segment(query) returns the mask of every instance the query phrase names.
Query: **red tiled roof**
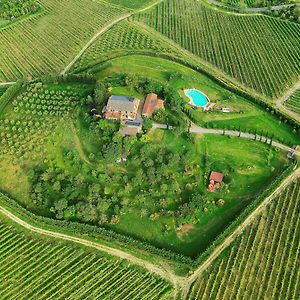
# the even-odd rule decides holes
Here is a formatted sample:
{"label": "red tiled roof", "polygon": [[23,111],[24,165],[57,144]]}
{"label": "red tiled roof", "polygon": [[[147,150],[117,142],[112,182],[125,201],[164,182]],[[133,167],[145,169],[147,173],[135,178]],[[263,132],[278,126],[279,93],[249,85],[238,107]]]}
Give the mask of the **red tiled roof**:
{"label": "red tiled roof", "polygon": [[109,111],[105,113],[105,118],[110,119],[120,119],[121,115],[120,112],[116,111]]}
{"label": "red tiled roof", "polygon": [[153,93],[151,93],[147,95],[143,109],[142,114],[145,115],[150,116],[157,110],[164,107],[164,101],[158,98],[157,94]]}
{"label": "red tiled roof", "polygon": [[224,177],[224,174],[222,173],[217,172],[213,171],[212,171],[210,176],[210,180],[213,180],[215,182],[222,182]]}

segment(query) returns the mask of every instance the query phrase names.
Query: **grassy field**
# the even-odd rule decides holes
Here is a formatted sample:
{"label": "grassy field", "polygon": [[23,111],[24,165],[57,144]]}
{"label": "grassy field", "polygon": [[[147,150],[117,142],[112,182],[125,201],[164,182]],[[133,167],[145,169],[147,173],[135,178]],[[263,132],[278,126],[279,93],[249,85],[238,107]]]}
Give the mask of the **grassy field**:
{"label": "grassy field", "polygon": [[[300,29],[299,25],[260,15],[248,16],[225,13],[209,8],[195,0],[167,0],[148,11],[134,16],[134,20],[141,22],[153,28],[186,49],[197,55],[202,59],[215,66],[244,85],[268,97],[277,97],[281,94],[298,79],[300,68],[299,60],[300,46],[299,33]],[[264,34],[261,34],[261,28],[264,28]]]}
{"label": "grassy field", "polygon": [[20,228],[17,228],[0,214],[0,256],[1,262],[0,275],[1,279],[0,288],[0,295],[1,299],[94,299],[169,299],[172,290],[169,284],[145,271],[131,266],[126,262],[109,257],[96,250],[80,247],[74,244],[48,238],[30,233]]}
{"label": "grassy field", "polygon": [[18,78],[35,78],[42,75],[47,75],[61,72],[72,60],[81,49],[98,30],[113,19],[126,12],[125,8],[114,6],[101,1],[95,1],[87,0],[79,1],[68,0],[63,2],[56,0],[42,0],[43,13],[38,14],[11,25],[0,30],[0,81],[12,81]]}
{"label": "grassy field", "polygon": [[193,284],[188,300],[206,299],[298,299],[300,291],[299,279],[300,273],[299,249],[300,241],[299,237],[300,223],[299,209],[300,201],[300,182],[296,181],[288,188],[276,199],[272,203],[242,234],[237,241],[218,258],[211,267],[207,269],[203,275]]}
{"label": "grassy field", "polygon": [[289,98],[284,104],[287,108],[295,112],[300,114],[300,90],[297,90],[293,95],[289,97]]}
{"label": "grassy field", "polygon": [[[286,166],[285,154],[258,142],[226,137],[193,137],[179,136],[172,132],[153,131],[138,139],[120,139],[117,133],[118,127],[115,123],[91,120],[84,105],[92,92],[93,86],[73,83],[55,84],[32,83],[24,88],[5,109],[0,121],[2,139],[0,145],[2,155],[0,163],[0,180],[1,190],[10,195],[33,212],[51,217],[104,226],[118,232],[148,241],[157,246],[167,248],[193,257],[205,249],[210,243],[251,201],[261,191],[265,189]],[[206,189],[208,175],[213,169],[223,171],[226,175],[225,187],[219,192],[209,194]],[[122,163],[116,162],[125,150],[127,161]],[[113,91],[122,93],[131,91],[116,86]],[[215,203],[222,197],[226,203],[220,206]]]}
{"label": "grassy field", "polygon": [[[231,113],[225,114],[218,111],[214,111],[204,114],[200,108],[196,111],[192,110],[193,116],[199,125],[216,128],[232,128],[239,129],[246,131],[255,131],[266,134],[273,135],[275,139],[281,140],[291,144],[300,143],[300,138],[299,134],[293,132],[293,128],[288,126],[269,113],[258,106],[232,93],[220,86],[204,75],[181,65],[167,60],[152,57],[150,62],[149,57],[133,55],[111,60],[112,64],[100,71],[97,75],[100,79],[118,73],[125,73],[143,76],[162,82],[169,85],[178,91],[185,98],[183,89],[193,87],[197,88],[202,91],[209,97],[212,102],[215,102],[217,107],[227,107],[231,109]],[[180,74],[172,80],[168,80],[172,74]]]}

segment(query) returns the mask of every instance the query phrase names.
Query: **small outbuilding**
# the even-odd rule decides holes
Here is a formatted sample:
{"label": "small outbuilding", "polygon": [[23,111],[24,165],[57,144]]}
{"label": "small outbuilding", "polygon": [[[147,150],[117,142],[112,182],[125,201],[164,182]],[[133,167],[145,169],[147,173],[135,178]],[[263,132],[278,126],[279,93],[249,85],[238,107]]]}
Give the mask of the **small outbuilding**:
{"label": "small outbuilding", "polygon": [[215,191],[215,190],[220,188],[224,178],[224,174],[219,172],[213,171],[212,171],[210,175],[209,183],[208,188],[209,191]]}
{"label": "small outbuilding", "polygon": [[212,171],[210,176],[210,180],[214,180],[212,181],[219,183],[223,182],[224,176],[224,174],[219,172],[213,171]]}
{"label": "small outbuilding", "polygon": [[155,112],[160,109],[164,108],[164,101],[158,98],[158,95],[154,93],[151,93],[147,95],[144,105],[142,113],[143,116],[147,117],[151,117],[153,114]]}

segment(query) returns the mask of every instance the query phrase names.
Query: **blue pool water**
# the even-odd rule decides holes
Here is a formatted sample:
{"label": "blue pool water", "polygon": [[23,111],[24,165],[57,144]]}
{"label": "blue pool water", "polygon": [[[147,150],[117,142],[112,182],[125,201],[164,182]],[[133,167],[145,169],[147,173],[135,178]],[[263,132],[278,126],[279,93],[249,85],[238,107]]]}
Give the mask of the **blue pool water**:
{"label": "blue pool water", "polygon": [[186,95],[190,98],[193,104],[198,107],[204,107],[208,102],[208,100],[206,96],[198,90],[196,89],[189,89],[185,91]]}

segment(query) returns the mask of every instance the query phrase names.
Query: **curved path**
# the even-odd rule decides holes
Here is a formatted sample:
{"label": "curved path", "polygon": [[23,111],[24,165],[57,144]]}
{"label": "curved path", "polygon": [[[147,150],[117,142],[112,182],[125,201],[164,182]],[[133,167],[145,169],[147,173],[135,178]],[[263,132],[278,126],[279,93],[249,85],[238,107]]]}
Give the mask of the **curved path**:
{"label": "curved path", "polygon": [[[271,139],[264,136],[256,135],[253,134],[236,131],[231,130],[215,129],[202,128],[194,124],[190,127],[190,131],[191,133],[200,134],[214,134],[219,135],[232,136],[244,138],[251,140],[254,140],[269,144],[271,143]],[[273,146],[285,151],[293,151],[296,155],[300,157],[300,150],[296,151],[290,147],[278,142],[274,141],[272,141],[272,146]],[[163,124],[154,123],[153,126],[154,129],[167,129],[167,125]],[[171,125],[169,128],[172,129]]]}
{"label": "curved path", "polygon": [[131,16],[133,14],[132,12],[123,15],[112,21],[104,27],[99,30],[88,42],[80,51],[75,57],[69,64],[60,74],[61,75],[63,75],[67,73],[73,66],[84,53],[98,38],[101,35],[106,32],[113,26],[123,20]]}
{"label": "curved path", "polygon": [[283,96],[276,101],[276,107],[295,119],[295,120],[300,121],[300,115],[290,110],[286,107],[284,106],[284,102],[288,100],[290,96],[294,94],[299,88],[300,90],[300,79],[296,84],[286,91]]}
{"label": "curved path", "polygon": [[33,232],[51,237],[73,242],[97,249],[105,252],[113,256],[125,259],[148,270],[149,272],[154,273],[160,276],[164,279],[173,284],[175,290],[174,300],[177,296],[178,290],[182,288],[183,299],[186,299],[190,288],[197,279],[211,264],[222,252],[226,248],[243,232],[244,228],[250,225],[253,221],[277,195],[281,193],[291,182],[300,177],[300,167],[282,181],[282,182],[271,195],[270,195],[245,219],[241,225],[240,225],[218,246],[214,250],[204,263],[199,266],[190,277],[181,277],[176,275],[167,267],[164,268],[146,261],[124,251],[106,246],[99,243],[93,242],[83,239],[52,231],[39,228],[30,224],[16,216],[8,210],[1,206],[0,207],[0,212],[14,222],[28,230]]}
{"label": "curved path", "polygon": [[293,4],[287,4],[279,5],[268,7],[256,7],[250,8],[252,7],[246,8],[242,8],[238,7],[230,6],[218,1],[214,0],[206,0],[211,4],[217,6],[224,9],[231,10],[236,12],[257,13],[262,13],[266,12],[270,10],[277,11],[282,10],[282,9],[291,7],[299,5],[297,3]]}
{"label": "curved path", "polygon": [[285,179],[283,181],[276,189],[273,193],[266,198],[254,211],[245,219],[243,223],[236,228],[233,233],[228,236],[223,242],[223,243],[216,247],[212,253],[203,264],[198,267],[191,276],[187,279],[186,284],[183,288],[183,300],[187,298],[188,293],[191,286],[197,279],[211,264],[239,235],[244,231],[245,227],[249,226],[254,220],[266,207],[269,203],[285,189],[286,189],[288,185],[296,179],[300,177],[300,167],[291,174]]}
{"label": "curved path", "polygon": [[99,30],[87,43],[69,64],[59,75],[63,75],[67,73],[74,65],[84,53],[101,35],[106,32],[112,27],[122,21],[128,18],[134,14],[137,13],[145,11],[157,5],[164,0],[160,0],[144,8],[138,9],[140,10],[130,12],[122,15],[117,18],[118,19],[113,20],[104,27]]}
{"label": "curved path", "polygon": [[30,224],[16,216],[8,210],[1,206],[0,207],[0,213],[1,213],[19,225],[30,231],[47,236],[77,243],[86,246],[91,247],[109,254],[118,258],[127,260],[146,269],[152,273],[156,274],[169,282],[174,285],[174,287],[178,286],[178,283],[182,281],[182,278],[174,274],[166,268],[153,264],[137,257],[124,251],[114,248],[106,246],[101,244],[65,234],[39,228]]}
{"label": "curved path", "polygon": [[4,83],[0,83],[0,87],[3,87],[12,85],[16,83],[17,82],[2,82]]}

